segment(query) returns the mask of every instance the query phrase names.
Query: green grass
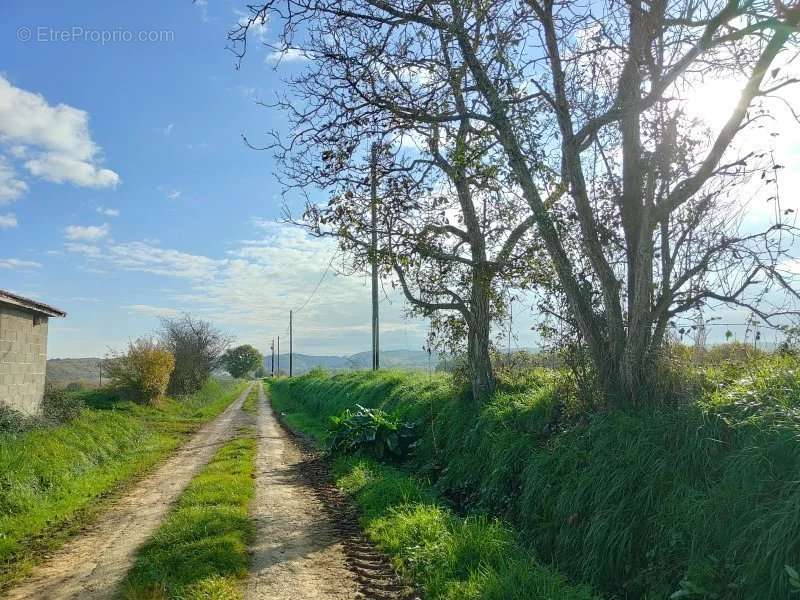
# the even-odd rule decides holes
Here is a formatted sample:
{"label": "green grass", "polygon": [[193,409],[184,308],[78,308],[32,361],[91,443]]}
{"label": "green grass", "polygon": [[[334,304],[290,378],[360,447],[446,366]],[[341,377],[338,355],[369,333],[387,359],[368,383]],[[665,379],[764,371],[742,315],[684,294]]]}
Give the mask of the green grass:
{"label": "green grass", "polygon": [[514,531],[497,520],[482,516],[459,517],[448,510],[430,487],[397,469],[364,458],[350,457],[336,460],[334,469],[337,485],[355,498],[363,511],[362,524],[371,540],[392,557],[398,570],[422,587],[429,600],[588,600],[595,598],[588,586],[571,585],[552,569],[540,564],[530,552],[519,545]]}
{"label": "green grass", "polygon": [[800,362],[791,358],[768,358],[752,363],[686,374],[701,381],[697,397],[675,406],[599,413],[575,421],[554,436],[544,433],[559,399],[555,378],[539,373],[528,386],[504,387],[482,406],[469,402],[448,378],[391,372],[342,374],[332,377],[319,373],[271,384],[272,399],[292,424],[312,423],[306,430],[322,439],[328,418],[357,403],[399,413],[418,422],[423,436],[415,458],[405,468],[431,483],[435,491],[465,513],[491,515],[513,526],[520,544],[575,581],[586,582],[605,593],[622,598],[665,598],[682,590],[685,598],[709,599],[788,598],[792,590],[785,566],[800,567]]}
{"label": "green grass", "polygon": [[[570,584],[553,569],[541,564],[530,551],[519,544],[516,533],[499,520],[482,515],[464,517],[454,514],[435,490],[421,478],[411,476],[403,470],[360,457],[337,458],[334,469],[337,485],[355,498],[362,510],[362,525],[371,539],[392,557],[399,570],[425,590],[425,597],[431,600],[554,600],[558,599],[573,600],[595,598],[588,586]],[[448,377],[384,372],[368,378],[355,374],[319,379],[319,375],[293,381],[283,380],[272,386],[272,400],[289,425],[324,442],[328,416],[353,405],[352,398],[357,398],[362,404],[382,406],[412,416],[431,402],[453,393]],[[418,404],[413,406],[403,401],[403,394],[415,392]]]}
{"label": "green grass", "polygon": [[35,429],[21,434],[0,434],[0,589],[25,573],[41,554],[57,546],[78,529],[103,505],[103,501],[166,456],[203,423],[222,412],[241,391],[243,384],[210,381],[199,393],[181,400],[166,399],[158,408],[117,401],[108,391],[83,392],[88,408],[75,420],[56,427]]}
{"label": "green grass", "polygon": [[221,447],[206,467],[192,480],[175,507],[150,540],[140,549],[135,563],[122,586],[123,596],[130,600],[150,599],[213,600],[237,599],[241,597],[237,581],[247,575],[249,563],[248,545],[252,540],[254,526],[248,515],[248,506],[254,494],[254,474],[256,445],[252,428],[246,428],[237,438]]}
{"label": "green grass", "polygon": [[257,414],[258,409],[257,405],[259,394],[259,389],[257,385],[254,385],[244,402],[242,407],[244,411],[251,415]]}

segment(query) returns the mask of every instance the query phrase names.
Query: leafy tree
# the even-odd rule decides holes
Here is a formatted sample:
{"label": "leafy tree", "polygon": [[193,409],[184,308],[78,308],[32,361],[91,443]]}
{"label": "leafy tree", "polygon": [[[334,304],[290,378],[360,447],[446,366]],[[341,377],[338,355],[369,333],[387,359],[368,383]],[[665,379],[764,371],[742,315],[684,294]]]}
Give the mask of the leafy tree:
{"label": "leafy tree", "polygon": [[242,345],[226,351],[221,358],[220,363],[233,377],[240,378],[259,368],[263,360],[263,356],[257,349],[250,345]]}
{"label": "leafy tree", "polygon": [[[574,333],[607,397],[622,402],[646,401],[669,327],[678,319],[712,304],[744,307],[768,322],[787,314],[798,296],[787,269],[796,231],[774,190],[779,163],[735,140],[770,117],[784,90],[797,80],[786,66],[799,33],[800,7],[777,0],[721,0],[557,2],[550,0],[475,1],[467,0],[273,0],[250,7],[250,16],[230,36],[243,54],[249,25],[271,17],[284,23],[282,46],[312,58],[307,71],[289,84],[301,101],[293,114],[299,117],[290,138],[276,147],[305,150],[318,143],[327,167],[301,162],[289,179],[312,180],[364,153],[363,142],[390,131],[423,131],[420,160],[431,158],[437,138],[424,131],[454,125],[442,139],[460,166],[458,137],[451,134],[464,127],[475,131],[486,160],[500,168],[499,174],[487,172],[488,184],[513,189],[520,197],[555,278],[540,308]],[[692,90],[706,80],[741,80],[741,93],[719,129],[708,127],[687,115]],[[748,207],[738,187],[759,175],[776,207],[773,221],[762,227],[746,220]],[[435,263],[422,273],[422,285],[435,281]],[[506,224],[496,219],[482,225],[484,229]],[[347,131],[346,144],[339,143],[340,125]],[[330,138],[319,124],[332,123]]]}
{"label": "leafy tree", "polygon": [[161,322],[160,340],[162,345],[175,357],[175,368],[170,378],[169,389],[172,394],[183,395],[194,393],[205,384],[229,343],[229,338],[209,323],[186,314],[178,318],[164,318]]}

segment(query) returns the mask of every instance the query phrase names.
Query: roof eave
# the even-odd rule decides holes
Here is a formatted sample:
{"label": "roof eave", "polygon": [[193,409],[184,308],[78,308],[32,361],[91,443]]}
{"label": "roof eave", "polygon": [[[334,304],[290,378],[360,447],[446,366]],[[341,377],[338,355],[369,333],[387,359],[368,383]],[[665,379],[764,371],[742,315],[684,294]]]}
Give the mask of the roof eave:
{"label": "roof eave", "polygon": [[11,304],[30,311],[52,317],[66,317],[67,313],[59,309],[46,304],[23,297],[4,290],[0,290],[0,302]]}

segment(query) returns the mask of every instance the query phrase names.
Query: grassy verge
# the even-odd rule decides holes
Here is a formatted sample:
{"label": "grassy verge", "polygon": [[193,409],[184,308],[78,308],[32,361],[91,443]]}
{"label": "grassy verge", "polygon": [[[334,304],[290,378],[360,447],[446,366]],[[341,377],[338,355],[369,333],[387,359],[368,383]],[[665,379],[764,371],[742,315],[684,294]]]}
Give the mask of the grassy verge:
{"label": "grassy verge", "polygon": [[333,377],[320,373],[273,383],[271,393],[279,410],[288,413],[288,422],[321,436],[328,417],[359,404],[398,413],[418,422],[423,437],[408,470],[430,482],[437,492],[464,511],[495,516],[514,526],[520,543],[573,580],[585,582],[606,593],[629,598],[676,598],[705,599],[788,598],[795,588],[790,575],[800,564],[800,363],[793,358],[772,358],[716,372],[686,374],[704,380],[703,392],[685,403],[657,408],[597,413],[581,420],[563,421],[555,433],[548,427],[559,408],[558,388],[545,374],[523,387],[501,389],[483,405],[466,402],[449,379],[391,372],[342,374]]}
{"label": "grassy verge", "polygon": [[248,515],[248,505],[254,494],[255,440],[252,428],[240,432],[239,437],[221,447],[209,463],[191,482],[166,520],[139,552],[135,564],[123,584],[123,596],[130,600],[171,598],[185,600],[233,600],[241,597],[237,581],[247,575],[249,563],[248,545],[253,535],[253,524]]}
{"label": "grassy verge", "polygon": [[0,589],[23,574],[41,554],[59,545],[103,506],[102,499],[110,496],[165,457],[202,424],[219,414],[241,391],[243,384],[211,381],[193,397],[180,400],[166,399],[158,408],[117,401],[109,392],[97,391],[84,394],[88,408],[75,420],[57,427],[38,429],[19,434],[0,434]]}
{"label": "grassy verge", "polygon": [[482,515],[466,517],[456,516],[445,506],[430,487],[397,469],[363,458],[337,459],[334,469],[337,485],[355,498],[363,510],[362,524],[371,540],[392,557],[398,569],[425,590],[426,598],[434,600],[589,600],[596,597],[587,586],[573,585],[555,571],[537,561],[533,554],[519,545],[514,530],[496,520]]}
{"label": "grassy verge", "polygon": [[[588,586],[571,584],[553,569],[540,563],[531,552],[520,545],[514,530],[496,519],[481,515],[464,517],[454,514],[430,485],[402,470],[361,457],[348,457],[335,460],[334,475],[338,487],[353,497],[362,509],[362,525],[370,539],[392,558],[398,570],[425,590],[425,597],[431,600],[588,600],[596,597]],[[273,401],[290,425],[321,440],[325,432],[324,414],[310,413],[279,392],[273,395]]]}

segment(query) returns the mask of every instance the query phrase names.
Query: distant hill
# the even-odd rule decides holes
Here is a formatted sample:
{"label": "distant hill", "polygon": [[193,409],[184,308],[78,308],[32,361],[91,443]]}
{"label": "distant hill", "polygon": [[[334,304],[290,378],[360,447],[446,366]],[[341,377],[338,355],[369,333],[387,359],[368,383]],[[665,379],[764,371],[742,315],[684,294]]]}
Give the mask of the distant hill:
{"label": "distant hill", "polygon": [[46,378],[47,382],[58,386],[62,386],[74,382],[79,382],[89,384],[96,384],[99,382],[100,372],[99,364],[102,359],[90,357],[91,358],[82,358],[48,359],[46,369]]}
{"label": "distant hill", "polygon": [[[73,382],[95,385],[99,382],[100,372],[99,364],[102,358],[80,358],[48,359],[47,364],[46,378],[48,383],[59,386],[64,386]],[[345,356],[293,354],[293,374],[300,375],[319,367],[331,371],[365,370],[371,367],[371,352],[367,351]],[[429,357],[426,351],[396,350],[381,352],[381,368],[392,369],[427,370]],[[280,369],[288,373],[289,361],[288,354],[280,354]],[[439,360],[438,354],[434,352],[430,357],[431,368],[435,368]],[[265,369],[270,372],[270,357],[266,356],[264,363]]]}
{"label": "distant hill", "polygon": [[[295,353],[293,357],[293,373],[297,375],[303,374],[315,368],[321,368],[331,371],[341,371],[370,369],[371,363],[371,352],[367,351],[345,356],[325,355],[311,355]],[[380,362],[382,368],[392,369],[427,370],[429,363],[429,355],[426,351],[400,350],[380,352]],[[281,371],[288,372],[289,364],[289,355],[283,353],[276,360],[276,367],[280,366]],[[439,359],[438,353],[433,352],[430,357],[430,368],[435,368]],[[271,356],[266,356],[264,362],[264,366],[267,372],[271,372]]]}

